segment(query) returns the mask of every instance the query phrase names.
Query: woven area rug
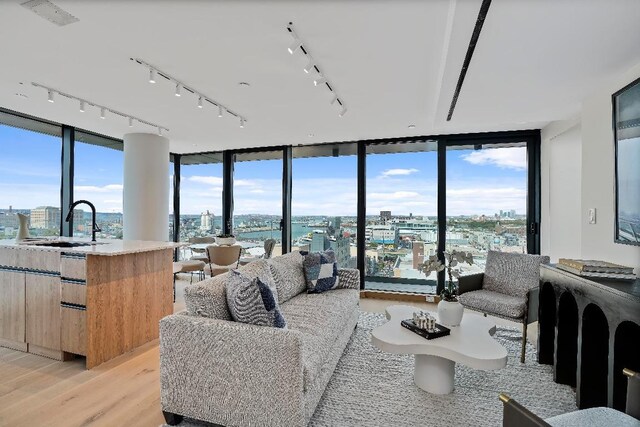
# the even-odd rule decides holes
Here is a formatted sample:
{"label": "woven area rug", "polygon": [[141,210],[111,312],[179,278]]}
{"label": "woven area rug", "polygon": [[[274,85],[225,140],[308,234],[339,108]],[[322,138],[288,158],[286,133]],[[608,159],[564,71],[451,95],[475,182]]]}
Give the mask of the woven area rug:
{"label": "woven area rug", "polygon": [[[552,366],[537,364],[535,348],[527,343],[527,360],[524,365],[519,362],[521,334],[516,328],[498,327],[495,338],[507,348],[509,356],[507,367],[497,371],[477,371],[458,364],[456,368],[454,393],[447,395],[432,395],[417,388],[413,382],[413,356],[388,354],[379,350],[370,343],[370,331],[387,321],[383,314],[362,312],[360,316],[358,327],[343,355],[310,422],[310,426],[392,426],[397,427],[426,426],[500,426],[502,421],[502,405],[498,398],[499,392],[505,392],[536,414],[544,418],[575,410],[575,392],[568,386],[553,383]],[[186,420],[180,426],[187,427],[210,425]]]}

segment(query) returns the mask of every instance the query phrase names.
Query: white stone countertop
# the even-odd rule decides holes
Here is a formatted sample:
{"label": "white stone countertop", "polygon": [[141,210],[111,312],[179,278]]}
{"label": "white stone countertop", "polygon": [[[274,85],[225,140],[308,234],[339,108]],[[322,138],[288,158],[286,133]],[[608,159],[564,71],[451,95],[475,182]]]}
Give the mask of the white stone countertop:
{"label": "white stone countertop", "polygon": [[[0,248],[22,248],[31,250],[60,252],[90,255],[111,256],[147,252],[166,249],[172,249],[188,245],[188,243],[174,242],[130,240],[104,239],[97,239],[97,242],[91,242],[90,238],[53,237],[55,238],[32,238],[28,241],[0,240]],[[69,247],[47,246],[41,244],[48,242],[71,242],[88,243],[91,245],[83,246]]]}

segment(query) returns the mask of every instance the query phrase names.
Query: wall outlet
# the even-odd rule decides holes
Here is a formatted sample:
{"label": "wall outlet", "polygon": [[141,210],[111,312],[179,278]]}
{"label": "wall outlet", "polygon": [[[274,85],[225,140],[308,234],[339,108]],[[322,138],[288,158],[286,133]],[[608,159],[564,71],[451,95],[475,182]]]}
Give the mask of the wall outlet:
{"label": "wall outlet", "polygon": [[589,224],[596,224],[596,208],[590,208],[588,211],[588,218]]}

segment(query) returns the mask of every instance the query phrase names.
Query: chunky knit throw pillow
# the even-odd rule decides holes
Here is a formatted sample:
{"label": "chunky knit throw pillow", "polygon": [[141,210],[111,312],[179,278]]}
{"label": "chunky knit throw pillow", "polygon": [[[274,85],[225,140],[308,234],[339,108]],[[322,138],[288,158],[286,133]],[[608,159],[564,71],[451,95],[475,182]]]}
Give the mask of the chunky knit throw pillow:
{"label": "chunky knit throw pillow", "polygon": [[282,314],[278,303],[271,288],[264,283],[258,278],[250,278],[233,269],[225,285],[227,304],[232,319],[238,322],[251,324],[261,326],[268,326],[280,328],[286,328],[286,322]]}

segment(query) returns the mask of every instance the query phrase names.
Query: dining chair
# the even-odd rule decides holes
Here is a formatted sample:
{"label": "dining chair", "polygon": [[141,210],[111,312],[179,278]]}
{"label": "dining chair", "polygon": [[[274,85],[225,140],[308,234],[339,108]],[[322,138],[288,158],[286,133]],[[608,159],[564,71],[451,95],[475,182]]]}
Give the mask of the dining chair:
{"label": "dining chair", "polygon": [[211,277],[227,272],[232,268],[238,268],[242,246],[238,245],[224,246],[214,245],[209,245],[206,249]]}
{"label": "dining chair", "polygon": [[274,247],[275,247],[276,241],[275,239],[266,239],[264,243],[264,252],[265,250],[263,257],[264,259],[268,259],[271,258]]}
{"label": "dining chair", "polygon": [[[205,248],[196,248],[188,247],[191,251],[191,260],[204,261],[202,262],[208,263],[208,257]],[[215,237],[189,237],[189,243],[193,245],[194,244],[211,244],[215,243]]]}

